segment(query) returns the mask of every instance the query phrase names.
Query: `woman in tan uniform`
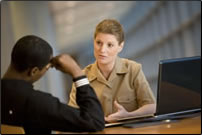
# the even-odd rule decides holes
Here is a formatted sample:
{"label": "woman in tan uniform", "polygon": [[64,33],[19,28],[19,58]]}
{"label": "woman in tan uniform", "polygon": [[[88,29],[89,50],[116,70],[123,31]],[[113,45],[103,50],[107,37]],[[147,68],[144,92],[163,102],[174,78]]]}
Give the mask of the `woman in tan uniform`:
{"label": "woman in tan uniform", "polygon": [[[118,55],[122,50],[124,46],[124,34],[123,29],[120,23],[115,20],[109,19],[104,20],[97,25],[94,35],[94,55],[96,59],[95,63],[88,65],[84,70],[101,103],[105,114],[105,121],[109,122],[114,121],[121,118],[137,116],[151,114],[155,113],[156,109],[155,99],[148,83],[142,70],[141,64],[131,60],[125,59],[118,57]],[[75,86],[73,86],[70,97],[69,105],[77,107],[75,94],[76,93]]]}

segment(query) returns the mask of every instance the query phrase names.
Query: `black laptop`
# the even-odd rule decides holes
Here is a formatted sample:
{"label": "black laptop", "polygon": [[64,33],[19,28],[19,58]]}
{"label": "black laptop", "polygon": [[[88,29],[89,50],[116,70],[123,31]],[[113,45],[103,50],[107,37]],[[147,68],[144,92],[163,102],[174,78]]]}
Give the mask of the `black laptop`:
{"label": "black laptop", "polygon": [[180,58],[161,60],[159,63],[158,85],[157,100],[157,104],[156,113],[154,114],[136,117],[131,117],[120,119],[117,122],[113,123],[108,123],[104,126],[108,127],[121,125],[129,123],[149,121],[155,121],[174,117],[179,116],[184,114],[188,114],[201,111],[201,57],[199,56],[193,56],[195,57],[190,57]]}

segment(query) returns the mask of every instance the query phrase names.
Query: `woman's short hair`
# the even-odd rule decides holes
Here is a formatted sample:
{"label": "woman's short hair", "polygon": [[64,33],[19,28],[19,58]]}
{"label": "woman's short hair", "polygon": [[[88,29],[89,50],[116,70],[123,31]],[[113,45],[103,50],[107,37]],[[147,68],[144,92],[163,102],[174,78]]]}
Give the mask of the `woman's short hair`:
{"label": "woman's short hair", "polygon": [[30,68],[37,67],[40,69],[41,69],[49,63],[52,55],[53,55],[53,51],[51,46],[44,40],[43,39],[33,35],[29,35],[21,38],[17,41],[13,48],[11,56],[11,63],[17,71],[22,72]]}
{"label": "woman's short hair", "polygon": [[117,40],[119,43],[120,45],[124,40],[124,33],[123,28],[119,22],[113,19],[106,19],[102,21],[96,26],[96,29],[94,35],[94,39],[95,39],[98,33],[112,34],[113,35],[117,38]]}

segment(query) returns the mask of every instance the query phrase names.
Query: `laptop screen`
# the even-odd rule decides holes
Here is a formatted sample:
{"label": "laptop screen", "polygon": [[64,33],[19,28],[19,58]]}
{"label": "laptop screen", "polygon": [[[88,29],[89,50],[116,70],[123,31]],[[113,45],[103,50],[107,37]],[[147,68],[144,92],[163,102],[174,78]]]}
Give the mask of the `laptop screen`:
{"label": "laptop screen", "polygon": [[182,113],[186,111],[198,109],[201,109],[201,58],[200,56],[196,56],[194,57],[190,57],[173,59],[161,60],[159,64],[159,71],[158,84],[157,105],[156,115],[168,114],[172,113],[176,114],[177,113]]}

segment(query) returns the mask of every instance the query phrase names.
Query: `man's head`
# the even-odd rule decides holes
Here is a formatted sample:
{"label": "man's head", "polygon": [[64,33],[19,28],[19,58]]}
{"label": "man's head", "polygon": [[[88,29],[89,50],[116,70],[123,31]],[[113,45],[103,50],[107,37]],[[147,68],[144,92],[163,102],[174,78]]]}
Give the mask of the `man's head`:
{"label": "man's head", "polygon": [[53,53],[53,51],[50,45],[44,40],[43,39],[33,35],[29,35],[23,37],[17,41],[12,51],[11,60],[11,64],[12,66],[17,72],[22,73],[26,73],[29,78],[30,76],[30,81],[33,82],[37,81],[47,70],[49,66]]}

